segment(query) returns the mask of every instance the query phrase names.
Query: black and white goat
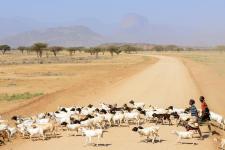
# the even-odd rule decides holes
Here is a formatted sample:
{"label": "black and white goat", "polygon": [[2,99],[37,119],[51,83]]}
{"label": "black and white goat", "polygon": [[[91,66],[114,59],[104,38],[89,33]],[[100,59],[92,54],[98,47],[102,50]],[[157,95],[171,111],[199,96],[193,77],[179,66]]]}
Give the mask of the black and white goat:
{"label": "black and white goat", "polygon": [[159,127],[157,126],[153,126],[144,128],[140,126],[138,127],[134,127],[132,130],[132,131],[137,132],[138,132],[140,136],[145,136],[147,137],[146,141],[148,142],[148,141],[151,136],[152,140],[153,145],[154,144],[157,137],[160,143],[161,141],[161,140],[158,133],[159,129]]}

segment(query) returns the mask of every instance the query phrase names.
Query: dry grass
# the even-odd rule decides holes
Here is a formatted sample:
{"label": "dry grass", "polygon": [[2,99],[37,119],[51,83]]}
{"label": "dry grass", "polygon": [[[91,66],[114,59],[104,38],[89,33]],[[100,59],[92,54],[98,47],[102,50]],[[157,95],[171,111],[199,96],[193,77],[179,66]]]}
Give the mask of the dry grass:
{"label": "dry grass", "polygon": [[[85,96],[92,95],[98,90],[100,90],[106,86],[108,86],[112,83],[119,81],[135,73],[142,69],[149,64],[154,63],[157,59],[144,56],[138,56],[122,54],[122,55],[112,57],[108,54],[104,55],[100,55],[99,59],[97,59],[93,56],[92,60],[88,62],[85,61],[77,63],[77,62],[64,63],[63,61],[58,61],[57,63],[45,64],[23,64],[19,63],[26,57],[26,59],[31,60],[36,57],[35,54],[29,55],[23,55],[19,54],[18,56],[14,53],[4,56],[0,56],[9,62],[12,61],[16,61],[17,63],[13,65],[10,64],[6,65],[0,65],[0,95],[8,95],[6,99],[10,99],[11,95],[16,94],[20,94],[28,92],[33,94],[38,92],[48,95],[52,93],[57,93],[66,90],[72,93],[74,97],[68,96],[72,94],[67,94],[69,102],[75,100],[83,99]],[[16,95],[13,101],[1,101],[0,105],[7,107],[1,108],[0,112],[3,112],[22,104],[19,103],[26,103],[26,95],[22,100],[16,101],[20,95]],[[77,55],[73,56],[74,58],[81,57],[81,56],[88,59],[90,55],[86,53],[78,53]],[[71,57],[65,55],[68,55],[63,53],[58,56],[58,58]],[[60,100],[67,99],[59,97]],[[28,101],[33,100],[31,97]],[[74,89],[70,90],[67,89]]]}
{"label": "dry grass", "polygon": [[165,52],[160,54],[165,55],[173,56],[177,57],[183,61],[188,69],[201,93],[201,95],[204,95],[211,110],[216,112],[224,116],[225,116],[224,105],[225,107],[225,97],[224,93],[225,89],[225,54],[224,52],[216,51],[193,51],[189,52]]}
{"label": "dry grass", "polygon": [[[117,71],[123,69],[133,64],[137,64],[147,60],[149,58],[142,56],[132,56],[124,55],[112,57],[108,55],[102,56],[98,59],[94,59],[90,62],[86,62],[75,63],[77,62],[69,63],[64,63],[64,61],[58,61],[57,63],[45,64],[22,64],[18,63],[25,57],[28,57],[25,59],[33,60],[34,55],[28,56],[19,55],[17,58],[14,53],[9,55],[4,56],[4,59],[9,62],[12,61],[18,62],[14,65],[0,65],[0,86],[1,90],[0,93],[8,93],[8,94],[29,92],[32,93],[39,91],[46,93],[50,93],[58,90],[65,89],[71,86],[76,83],[83,78],[87,78],[91,75],[96,74],[100,75],[112,71]],[[89,54],[84,53],[80,55],[86,59],[90,58]],[[57,58],[64,57],[68,57],[64,55]],[[75,57],[80,57],[79,53],[78,56],[72,56]]]}
{"label": "dry grass", "polygon": [[225,78],[225,52],[217,51],[189,51],[185,52],[185,51],[183,52],[162,52],[159,54],[165,55],[169,55],[181,57],[198,63],[205,65],[209,67],[213,70],[219,75],[224,78]]}
{"label": "dry grass", "polygon": [[[96,61],[96,59],[95,55],[91,55],[87,53],[81,52],[83,53],[78,52],[74,54],[71,56],[65,51],[60,52],[56,57],[51,54],[53,53],[49,53],[48,57],[44,54],[42,58],[37,58],[36,54],[33,52],[32,52],[28,54],[26,53],[22,54],[21,52],[14,50],[16,51],[11,51],[4,55],[0,55],[0,65],[8,65],[27,64],[47,64],[66,63],[89,63],[95,61]],[[111,59],[111,56],[107,53],[104,55],[101,54],[103,53],[99,54],[98,60],[104,60]]]}
{"label": "dry grass", "polygon": [[185,58],[190,59],[196,62],[202,63],[202,64],[206,65],[215,70],[215,72],[219,74],[221,76],[225,77],[225,53],[223,52],[215,52],[209,51],[211,52],[197,52],[185,53],[181,53],[180,55]]}

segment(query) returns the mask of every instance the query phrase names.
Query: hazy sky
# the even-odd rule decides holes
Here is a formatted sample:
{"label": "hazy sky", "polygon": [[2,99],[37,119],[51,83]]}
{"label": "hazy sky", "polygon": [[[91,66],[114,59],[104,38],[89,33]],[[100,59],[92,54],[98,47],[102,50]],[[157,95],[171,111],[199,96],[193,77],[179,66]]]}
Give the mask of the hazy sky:
{"label": "hazy sky", "polygon": [[[149,26],[151,26],[151,31],[147,32],[143,28],[139,26],[140,31],[134,32],[132,31],[135,39],[132,41],[162,43],[172,43],[197,45],[210,45],[225,44],[225,0],[0,0],[0,18],[15,20],[11,23],[0,24],[0,32],[4,35],[16,33],[17,30],[25,31],[20,28],[25,28],[30,31],[30,26],[34,26],[39,23],[46,25],[43,27],[62,26],[69,26],[81,23],[77,20],[82,20],[81,25],[86,25],[93,30],[101,34],[113,33],[116,26],[120,24],[123,17],[130,13],[137,14],[137,16],[145,16],[143,17],[139,17],[140,21],[147,20]],[[19,20],[30,20],[28,27],[23,24],[20,26],[15,23]],[[145,34],[138,34],[141,32],[151,36],[144,39]],[[125,39],[131,36],[128,34],[124,34],[126,35]]]}
{"label": "hazy sky", "polygon": [[108,23],[112,22],[117,21],[124,15],[128,13],[136,13],[148,17],[151,23],[169,24],[182,25],[194,25],[198,26],[202,24],[220,24],[225,25],[225,0],[0,0],[0,17],[8,18],[11,17],[24,17],[34,19],[41,21],[48,21],[52,22],[59,21],[70,21],[75,20],[81,18],[91,17],[99,19],[104,22]]}

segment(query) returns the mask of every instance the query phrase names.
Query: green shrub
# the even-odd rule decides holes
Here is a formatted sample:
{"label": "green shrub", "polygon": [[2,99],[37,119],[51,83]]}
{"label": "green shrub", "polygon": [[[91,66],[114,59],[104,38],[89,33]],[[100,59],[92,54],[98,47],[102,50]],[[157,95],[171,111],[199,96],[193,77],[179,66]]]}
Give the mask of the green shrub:
{"label": "green shrub", "polygon": [[0,94],[0,101],[3,100],[7,101],[20,100],[30,99],[34,97],[41,96],[44,94],[42,93],[32,93],[26,92],[24,93],[18,93],[10,95],[8,94]]}

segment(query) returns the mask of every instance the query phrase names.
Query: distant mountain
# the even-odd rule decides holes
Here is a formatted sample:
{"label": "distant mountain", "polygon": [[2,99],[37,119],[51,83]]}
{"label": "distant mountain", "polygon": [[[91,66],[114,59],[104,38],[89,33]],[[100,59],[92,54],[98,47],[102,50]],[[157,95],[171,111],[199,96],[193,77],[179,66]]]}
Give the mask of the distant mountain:
{"label": "distant mountain", "polygon": [[123,42],[142,43],[153,43],[158,44],[162,43],[167,44],[172,43],[174,42],[170,39],[176,34],[177,29],[173,29],[175,28],[167,25],[156,24],[152,24],[147,17],[139,15],[140,14],[131,13],[126,15],[121,19],[121,20],[115,32],[114,31],[113,39],[117,42]]}
{"label": "distant mountain", "polygon": [[1,21],[0,26],[0,44],[9,44],[14,47],[21,45],[30,45],[36,42],[46,42],[51,45],[74,46],[90,46],[105,43],[143,43],[166,44],[174,44],[186,46],[202,46],[225,45],[225,29],[223,24],[212,25],[208,24],[202,24],[195,26],[177,24],[159,23],[155,22],[147,17],[133,13],[129,13],[122,18],[119,22],[103,22],[97,18],[73,18],[70,21],[60,20],[52,22],[43,22],[33,19],[17,17],[13,18],[0,18]]}
{"label": "distant mountain", "polygon": [[113,37],[113,38],[117,40],[116,42],[149,42],[150,31],[150,27],[148,19],[146,17],[136,14],[132,13],[123,17],[119,24],[115,30]]}
{"label": "distant mountain", "polygon": [[21,46],[21,45],[28,46],[29,46],[36,42],[45,42],[49,44],[49,45],[68,46],[92,46],[100,44],[105,42],[106,38],[84,26],[74,26],[70,27],[62,27],[50,28],[43,30],[36,30],[19,34],[18,34],[14,36],[10,36],[1,40],[0,39],[0,43],[8,44],[14,47]]}
{"label": "distant mountain", "polygon": [[32,19],[19,17],[9,18],[2,18],[0,17],[1,22],[0,25],[0,38],[6,37],[7,36],[11,36],[20,33],[33,30],[42,28],[46,28],[48,26],[47,23],[42,23]]}
{"label": "distant mountain", "polygon": [[99,20],[100,19],[92,18],[80,18],[75,21],[69,24],[73,24],[85,26],[89,28],[94,31],[103,35],[109,35],[113,33],[113,29],[114,30],[116,25],[113,23],[105,23]]}
{"label": "distant mountain", "polygon": [[202,25],[198,27],[182,26],[177,25],[161,24],[156,24],[151,22],[147,17],[139,15],[140,14],[131,13],[124,16],[115,30],[114,34],[112,36],[113,42],[122,42],[143,43],[166,44],[174,44],[186,46],[203,46],[222,45],[225,41],[225,31],[223,25],[218,25],[218,27],[209,27],[206,25]]}

